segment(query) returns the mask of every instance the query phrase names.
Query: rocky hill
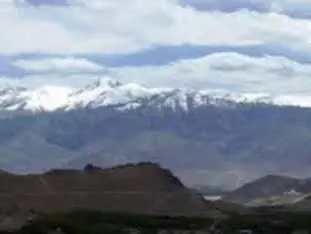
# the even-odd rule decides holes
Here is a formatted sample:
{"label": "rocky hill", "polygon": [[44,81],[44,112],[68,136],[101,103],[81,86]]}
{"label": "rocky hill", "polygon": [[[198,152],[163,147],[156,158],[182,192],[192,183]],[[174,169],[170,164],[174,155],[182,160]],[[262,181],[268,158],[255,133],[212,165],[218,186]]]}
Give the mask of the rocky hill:
{"label": "rocky hill", "polygon": [[[305,181],[307,180],[298,179],[290,177],[274,175],[269,175],[246,184],[243,186],[237,189],[232,192],[226,194],[223,198],[224,201],[228,201],[238,203],[249,203],[251,202],[259,204],[264,204],[263,199],[267,199],[267,205],[271,201],[281,200],[275,198],[277,197],[295,193],[301,191],[302,186],[305,186]],[[311,192],[311,187],[309,187],[309,192]]]}
{"label": "rocky hill", "polygon": [[221,202],[234,203],[234,204],[250,208],[253,207],[271,207],[276,208],[276,207],[293,211],[311,211],[311,178],[304,179],[300,179],[291,177],[274,175],[269,175],[253,181],[252,181],[233,191],[228,193],[222,198]]}
{"label": "rocky hill", "polygon": [[98,168],[91,165],[86,166],[83,171],[75,170],[53,170],[44,174],[22,175],[15,175],[3,172],[0,176],[0,208],[2,214],[12,213],[16,213],[27,210],[34,210],[38,212],[45,212],[66,211],[79,208],[94,209],[98,209],[107,212],[122,212],[171,215],[215,215],[219,214],[211,203],[206,202],[200,195],[193,193],[188,189],[169,171],[160,167],[156,164],[148,163],[131,164],[105,169]]}

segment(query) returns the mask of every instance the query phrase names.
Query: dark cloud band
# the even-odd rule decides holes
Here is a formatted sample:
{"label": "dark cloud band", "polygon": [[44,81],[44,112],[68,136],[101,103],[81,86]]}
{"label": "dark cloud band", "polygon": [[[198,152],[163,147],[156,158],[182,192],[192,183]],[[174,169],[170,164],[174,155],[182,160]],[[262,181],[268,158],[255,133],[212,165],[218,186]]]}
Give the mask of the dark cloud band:
{"label": "dark cloud band", "polygon": [[311,3],[302,3],[296,2],[288,3],[280,1],[266,0],[181,0],[182,3],[193,7],[198,10],[205,11],[219,11],[228,13],[237,11],[242,10],[247,10],[265,13],[272,12],[278,12],[291,17],[298,18],[311,18]]}
{"label": "dark cloud band", "polygon": [[26,1],[29,5],[38,6],[44,5],[57,6],[67,6],[73,4],[73,1],[71,0],[26,0]]}

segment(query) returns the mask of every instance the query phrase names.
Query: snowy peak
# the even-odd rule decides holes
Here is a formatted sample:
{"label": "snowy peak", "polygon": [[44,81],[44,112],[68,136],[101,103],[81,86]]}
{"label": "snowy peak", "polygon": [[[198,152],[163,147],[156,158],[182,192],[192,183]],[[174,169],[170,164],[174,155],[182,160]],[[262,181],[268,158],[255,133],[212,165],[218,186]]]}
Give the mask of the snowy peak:
{"label": "snowy peak", "polygon": [[53,86],[45,86],[37,89],[24,91],[22,94],[25,100],[25,104],[24,108],[28,110],[35,110],[52,111],[61,107],[62,106],[67,105],[68,97],[73,91],[72,89],[63,87]]}
{"label": "snowy peak", "polygon": [[59,86],[45,86],[31,89],[3,84],[0,84],[0,110],[13,111],[18,110],[35,111],[53,111],[59,109],[69,110],[79,108],[95,108],[103,106],[115,106],[120,110],[136,108],[143,106],[147,106],[161,109],[165,107],[169,107],[175,109],[181,109],[185,111],[205,105],[214,105],[227,108],[234,107],[240,103],[261,103],[275,105],[283,105],[307,107],[311,107],[311,96],[305,96],[285,95],[275,96],[263,93],[246,93],[242,94],[236,93],[229,93],[212,90],[197,90],[185,89],[163,88],[150,88],[134,83],[122,83],[107,77],[97,79],[83,88],[77,89]]}
{"label": "snowy peak", "polygon": [[87,86],[69,95],[66,107],[66,109],[71,109],[81,107],[91,107],[95,108],[100,106],[119,105],[124,105],[132,102],[140,98],[147,97],[151,97],[152,93],[151,89],[146,88],[142,86],[133,83],[127,84],[122,84],[121,82],[108,79],[101,79],[96,81],[92,84]]}
{"label": "snowy peak", "polygon": [[60,106],[68,104],[67,103],[68,96],[72,93],[72,89],[63,87],[53,86],[45,86],[35,89],[29,89],[22,87],[11,88],[0,90],[0,110],[16,111],[16,110],[39,111],[52,111],[59,108]]}
{"label": "snowy peak", "polygon": [[88,85],[84,88],[81,90],[90,90],[103,88],[104,89],[110,88],[112,89],[119,88],[117,87],[122,86],[122,83],[120,81],[112,79],[108,77],[102,77],[104,78],[99,78],[97,79],[92,83]]}

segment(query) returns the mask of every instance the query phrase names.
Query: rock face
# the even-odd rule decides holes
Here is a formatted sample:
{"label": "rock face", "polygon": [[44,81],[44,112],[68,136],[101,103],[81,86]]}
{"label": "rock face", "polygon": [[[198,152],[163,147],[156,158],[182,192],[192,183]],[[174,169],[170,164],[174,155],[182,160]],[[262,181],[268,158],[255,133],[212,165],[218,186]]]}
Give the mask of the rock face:
{"label": "rock face", "polygon": [[[160,167],[156,164],[148,163],[142,163],[134,165],[132,164],[106,169],[102,169],[88,164],[83,171],[73,170],[53,170],[44,174],[26,175],[22,175],[4,174],[0,175],[0,207],[2,207],[2,213],[15,212],[19,210],[34,210],[42,212],[48,212],[65,211],[76,208],[95,209],[110,212],[127,212],[151,214],[180,215],[217,215],[218,213],[212,206],[199,195],[193,193],[188,189],[169,171]],[[11,210],[13,206],[15,211]]]}

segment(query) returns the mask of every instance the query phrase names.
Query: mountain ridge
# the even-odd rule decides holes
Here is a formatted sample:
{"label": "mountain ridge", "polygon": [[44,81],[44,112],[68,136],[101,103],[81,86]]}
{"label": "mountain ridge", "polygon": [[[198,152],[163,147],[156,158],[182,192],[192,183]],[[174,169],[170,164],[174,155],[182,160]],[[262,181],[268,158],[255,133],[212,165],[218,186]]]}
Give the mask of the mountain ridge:
{"label": "mountain ridge", "polygon": [[239,188],[224,195],[222,198],[223,201],[232,202],[240,204],[245,204],[249,206],[286,206],[299,204],[304,201],[304,205],[308,203],[308,207],[311,207],[310,199],[311,193],[311,177],[305,178],[297,178],[283,175],[279,175],[271,174],[252,181],[245,184]]}
{"label": "mountain ridge", "polygon": [[[251,202],[258,199],[270,197],[280,196],[290,191],[294,190],[299,189],[300,184],[304,182],[307,179],[300,179],[292,177],[279,175],[270,174],[245,184],[241,187],[233,191],[228,193],[222,198],[224,201],[228,201],[238,203],[246,203]],[[310,190],[311,193],[311,187]]]}
{"label": "mountain ridge", "polygon": [[[217,186],[223,186],[227,189],[235,188],[246,182],[266,174],[277,173],[299,176],[310,176],[311,161],[309,155],[311,148],[311,108],[304,108],[292,106],[281,106],[258,103],[249,103],[221,102],[217,104],[209,102],[205,105],[193,105],[193,99],[187,99],[187,110],[180,105],[174,105],[173,101],[182,92],[177,90],[166,95],[157,95],[150,98],[140,98],[135,102],[100,106],[82,105],[72,109],[59,109],[52,111],[0,111],[0,151],[1,155],[0,168],[18,173],[41,172],[54,167],[62,167],[79,168],[88,163],[98,164],[103,167],[107,167],[130,162],[152,161],[169,168],[189,186],[195,184]],[[95,86],[95,98],[102,89],[95,84],[88,87],[92,92]],[[114,87],[107,89],[116,92],[115,88],[124,86],[119,82],[110,84]],[[108,101],[104,98],[107,93],[103,93],[103,100]]]}
{"label": "mountain ridge", "polygon": [[0,86],[0,111],[27,111],[36,112],[45,111],[49,112],[61,109],[66,110],[89,107],[94,108],[109,106],[114,106],[120,110],[129,109],[134,109],[144,105],[162,108],[168,107],[181,109],[187,111],[205,105],[213,105],[225,107],[233,107],[239,104],[262,104],[277,105],[281,106],[286,105],[290,106],[311,107],[311,96],[295,95],[274,95],[262,93],[238,93],[204,89],[198,90],[183,88],[152,88],[134,83],[122,83],[109,77],[102,77],[89,84],[81,88],[75,88],[51,85],[28,88],[20,86],[6,85]]}
{"label": "mountain ridge", "polygon": [[[4,149],[0,163],[0,168],[18,173],[33,172],[41,172],[57,166],[61,164],[65,167],[78,168],[88,163],[96,164],[107,167],[130,162],[153,161],[169,168],[189,185],[196,184],[227,185],[234,188],[256,177],[273,172],[278,173],[282,171],[294,175],[300,173],[304,176],[309,175],[310,164],[309,153],[311,149],[310,143],[311,109],[292,107],[282,107],[266,105],[241,105],[234,108],[225,108],[217,106],[203,106],[187,112],[179,109],[167,108],[161,109],[149,107],[142,107],[120,111],[114,107],[82,108],[65,111],[42,112],[28,115],[11,116],[0,118],[0,148]],[[21,161],[17,158],[23,158],[23,171],[19,166]],[[27,144],[27,138],[36,140]],[[49,161],[51,166],[47,167]]]}

